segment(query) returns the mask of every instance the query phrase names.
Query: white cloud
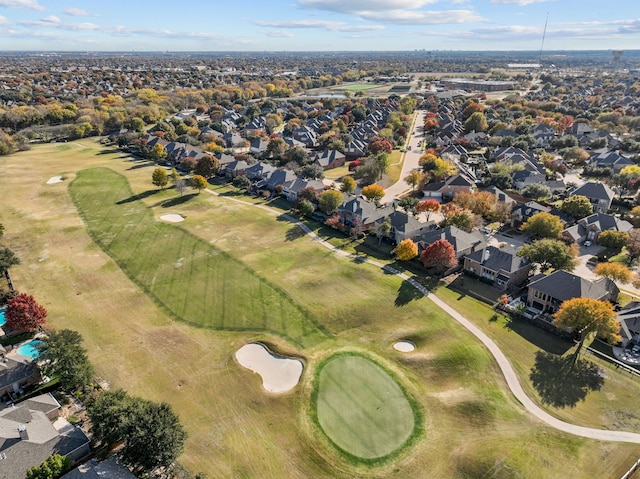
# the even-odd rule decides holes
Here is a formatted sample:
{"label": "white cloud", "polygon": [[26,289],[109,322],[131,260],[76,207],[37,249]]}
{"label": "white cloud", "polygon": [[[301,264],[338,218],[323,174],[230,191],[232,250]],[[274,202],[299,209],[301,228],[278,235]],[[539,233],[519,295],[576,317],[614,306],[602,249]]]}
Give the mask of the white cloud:
{"label": "white cloud", "polygon": [[47,17],[45,17],[41,19],[41,21],[47,23],[58,24],[60,23],[60,19],[57,17],[53,15]]}
{"label": "white cloud", "polygon": [[462,4],[466,4],[470,3],[470,0],[451,0],[451,4],[457,5]]}
{"label": "white cloud", "polygon": [[510,5],[525,6],[530,4],[547,2],[548,1],[555,1],[553,0],[491,0],[491,4]]}
{"label": "white cloud", "polygon": [[42,11],[46,8],[38,4],[37,0],[0,0],[0,7],[13,8],[25,8],[40,11]]}
{"label": "white cloud", "polygon": [[272,30],[270,31],[264,32],[264,35],[267,36],[275,38],[289,38],[294,37],[294,34],[286,30]]}
{"label": "white cloud", "polygon": [[424,11],[412,11],[395,10],[384,12],[361,12],[360,15],[363,19],[385,23],[400,24],[428,25],[447,24],[473,23],[486,22],[487,20],[472,10]]}
{"label": "white cloud", "polygon": [[86,10],[73,7],[71,7],[64,10],[64,13],[71,16],[76,16],[80,17],[85,16],[98,16],[98,15],[90,13]]}
{"label": "white cloud", "polygon": [[1,25],[5,26],[10,24],[10,23],[6,17],[2,16],[0,16],[0,25]]}
{"label": "white cloud", "polygon": [[371,31],[379,30],[385,27],[381,25],[357,26],[353,26],[343,22],[339,22],[319,20],[306,19],[302,20],[282,21],[259,21],[253,22],[259,26],[281,28],[292,28],[296,29],[300,28],[315,29],[320,29],[335,32],[348,32]]}
{"label": "white cloud", "polygon": [[343,13],[357,13],[363,11],[383,11],[394,10],[415,9],[420,8],[426,5],[435,3],[439,0],[298,0],[298,3],[301,7],[306,8],[332,11]]}

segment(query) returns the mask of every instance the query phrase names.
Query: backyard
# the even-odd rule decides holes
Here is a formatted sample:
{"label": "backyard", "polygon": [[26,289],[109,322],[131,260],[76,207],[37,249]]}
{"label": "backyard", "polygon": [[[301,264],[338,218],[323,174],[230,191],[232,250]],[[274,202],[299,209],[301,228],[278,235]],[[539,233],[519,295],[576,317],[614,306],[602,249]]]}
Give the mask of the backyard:
{"label": "backyard", "polygon": [[[508,391],[490,354],[467,332],[427,299],[411,292],[406,283],[372,265],[341,258],[300,233],[300,229],[281,217],[282,209],[269,213],[247,203],[264,205],[270,203],[221,187],[182,199],[173,189],[157,191],[150,184],[152,164],[124,158],[89,139],[62,145],[37,145],[30,151],[0,158],[0,187],[6,194],[0,220],[5,226],[5,238],[23,262],[12,270],[17,288],[34,295],[48,308],[51,325],[80,331],[100,375],[114,388],[121,387],[146,398],[170,402],[190,434],[182,461],[193,473],[203,471],[214,477],[380,478],[393,476],[455,478],[478,477],[530,477],[619,478],[640,453],[637,445],[599,442],[562,434],[530,419]],[[424,436],[391,460],[376,465],[356,464],[331,444],[311,418],[311,399],[321,361],[336,351],[361,352],[376,359],[424,412]],[[571,352],[571,345],[498,315],[488,306],[441,286],[438,295],[470,318],[498,343],[513,363],[528,394],[546,403],[529,378],[531,371],[548,370],[555,359]],[[635,411],[640,383],[609,368],[603,385],[569,407],[545,406],[557,417],[579,424],[638,431],[640,427]],[[235,363],[234,354],[241,346],[251,341],[262,341],[281,354],[301,358],[305,365],[300,384],[289,393],[276,395],[264,392],[259,377]],[[275,299],[296,318],[291,325],[263,310],[257,324],[255,311],[242,294],[242,287]],[[368,249],[335,236],[345,249],[373,255],[377,241],[371,237]],[[391,347],[398,339],[408,339],[417,346],[413,353],[400,353]],[[167,213],[181,214],[186,221],[172,226],[153,219]],[[219,274],[236,287],[219,297],[215,281]],[[47,185],[48,178],[62,174],[64,182]],[[186,266],[197,257],[208,267]],[[106,199],[103,206],[94,201],[98,192]],[[145,244],[132,255],[139,236]]]}

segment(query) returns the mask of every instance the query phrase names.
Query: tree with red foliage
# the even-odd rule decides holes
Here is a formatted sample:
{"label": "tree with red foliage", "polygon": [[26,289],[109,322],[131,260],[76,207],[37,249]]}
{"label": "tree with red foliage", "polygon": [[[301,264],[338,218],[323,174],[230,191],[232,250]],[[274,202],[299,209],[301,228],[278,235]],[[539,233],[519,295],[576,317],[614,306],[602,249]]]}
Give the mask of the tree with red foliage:
{"label": "tree with red foliage", "polygon": [[31,295],[21,293],[7,302],[7,306],[5,314],[6,318],[6,328],[16,331],[34,331],[44,324],[47,316],[47,312],[45,308],[37,303]]}
{"label": "tree with red foliage", "polygon": [[368,147],[369,152],[374,155],[380,153],[380,152],[389,153],[393,150],[393,146],[391,142],[384,138],[378,137],[374,137],[369,144]]}
{"label": "tree with red foliage", "polygon": [[434,268],[437,273],[441,273],[454,266],[458,263],[454,248],[447,240],[440,239],[429,245],[422,253],[420,258],[424,266],[428,268]]}

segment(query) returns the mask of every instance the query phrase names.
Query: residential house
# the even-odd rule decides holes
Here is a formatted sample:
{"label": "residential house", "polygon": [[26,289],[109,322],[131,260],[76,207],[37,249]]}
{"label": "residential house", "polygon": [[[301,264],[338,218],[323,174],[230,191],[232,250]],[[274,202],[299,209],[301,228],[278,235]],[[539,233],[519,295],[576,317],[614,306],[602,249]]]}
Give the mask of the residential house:
{"label": "residential house", "polygon": [[388,216],[394,211],[392,206],[387,206],[379,208],[374,202],[368,200],[361,196],[356,196],[345,201],[339,206],[337,211],[340,218],[346,227],[359,226],[363,231],[367,231],[375,226],[376,221],[380,219]]}
{"label": "residential house", "polygon": [[234,178],[238,176],[244,175],[246,170],[250,165],[246,162],[242,160],[236,160],[226,165],[224,170],[225,176],[230,178]]}
{"label": "residential house", "polygon": [[285,184],[289,183],[297,179],[297,175],[293,171],[288,169],[281,168],[272,172],[269,176],[262,180],[260,180],[253,186],[257,189],[266,189],[270,191],[276,191],[276,189],[283,188]]}
{"label": "residential house", "polygon": [[261,139],[256,139],[251,141],[249,147],[249,152],[252,156],[256,157],[260,157],[264,153],[266,152],[269,144],[269,141]]}
{"label": "residential house", "polygon": [[258,162],[246,168],[244,173],[247,178],[252,181],[256,182],[268,178],[277,168],[271,164],[262,162]]}
{"label": "residential house", "polygon": [[640,344],[640,302],[636,301],[632,301],[619,310],[616,318],[621,326],[622,347],[623,347],[632,342],[636,344]]}
{"label": "residential house", "polygon": [[283,184],[281,193],[288,201],[293,202],[297,201],[299,192],[304,189],[309,188],[314,190],[318,194],[324,191],[325,187],[324,182],[317,180],[310,180],[299,177],[296,178]]}
{"label": "residential house", "polygon": [[244,148],[247,142],[239,135],[235,133],[231,132],[223,135],[222,139],[225,143],[225,147],[233,149]]}
{"label": "residential house", "polygon": [[575,298],[588,298],[605,301],[616,301],[620,290],[610,278],[603,278],[592,281],[563,270],[556,270],[550,274],[531,282],[528,287],[527,300],[527,306],[540,313],[552,314],[556,312],[564,301]]}
{"label": "residential house", "polygon": [[595,213],[605,213],[610,209],[612,201],[615,195],[613,191],[606,184],[599,182],[586,182],[586,183],[569,191],[569,196],[581,195],[587,197],[593,205],[593,209]]}
{"label": "residential house", "polygon": [[548,125],[544,124],[539,124],[534,127],[532,131],[532,135],[535,140],[533,147],[538,148],[548,148],[555,137],[556,133],[554,129]]}
{"label": "residential house", "polygon": [[75,463],[90,453],[89,445],[90,441],[81,429],[70,424],[64,418],[58,418],[52,423],[49,417],[56,418],[60,406],[52,395],[49,394],[33,398],[18,404],[11,404],[0,411],[0,479],[12,479],[23,478],[30,467],[38,466],[54,453],[69,457]]}
{"label": "residential house", "polygon": [[507,194],[505,192],[494,186],[489,187],[485,190],[495,195],[498,202],[503,203],[508,209],[512,209],[517,203],[516,200],[512,198]]}
{"label": "residential house", "polygon": [[2,352],[0,362],[0,397],[6,394],[19,393],[25,386],[40,383],[41,377],[38,367],[28,358],[22,356],[16,355],[8,357],[4,354],[4,349],[0,346]]}
{"label": "residential house", "polygon": [[136,479],[136,476],[118,460],[116,456],[113,456],[100,462],[94,458],[87,462],[82,464],[68,473],[61,477],[61,479]]}
{"label": "residential house", "polygon": [[458,260],[486,246],[486,242],[482,234],[476,231],[469,233],[454,226],[449,226],[445,228],[434,229],[422,234],[416,238],[420,251],[424,250],[427,246],[441,239],[448,241],[454,248]]}
{"label": "residential house", "polygon": [[457,194],[461,192],[472,192],[476,187],[475,182],[470,178],[462,174],[456,174],[449,177],[443,182],[429,183],[424,186],[423,191],[423,196],[438,199],[452,199]]}
{"label": "residential house", "polygon": [[415,240],[435,227],[435,223],[430,221],[426,222],[422,222],[413,216],[403,211],[393,211],[385,217],[381,217],[376,221],[375,230],[387,219],[391,225],[391,229],[387,237],[392,238],[396,244],[405,239]]}
{"label": "residential house", "polygon": [[486,246],[464,257],[464,270],[472,273],[478,277],[491,282],[493,286],[501,290],[506,290],[514,288],[524,283],[528,276],[532,266],[528,258],[518,256],[516,250],[510,247],[498,248],[494,246]]}
{"label": "residential house", "polygon": [[633,161],[622,155],[616,152],[606,150],[604,151],[595,153],[591,157],[589,162],[591,167],[602,168],[610,169],[611,175],[619,174],[624,167],[634,165]]}
{"label": "residential house", "polygon": [[634,228],[632,224],[624,220],[614,217],[616,216],[600,213],[595,213],[581,219],[574,225],[568,228],[563,231],[563,239],[569,242],[581,244],[585,241],[595,241],[601,232],[606,231],[617,231],[628,232]]}
{"label": "residential house", "polygon": [[323,150],[317,154],[313,161],[314,163],[319,165],[325,170],[341,167],[345,164],[346,158],[345,154],[341,153],[340,151],[334,150]]}

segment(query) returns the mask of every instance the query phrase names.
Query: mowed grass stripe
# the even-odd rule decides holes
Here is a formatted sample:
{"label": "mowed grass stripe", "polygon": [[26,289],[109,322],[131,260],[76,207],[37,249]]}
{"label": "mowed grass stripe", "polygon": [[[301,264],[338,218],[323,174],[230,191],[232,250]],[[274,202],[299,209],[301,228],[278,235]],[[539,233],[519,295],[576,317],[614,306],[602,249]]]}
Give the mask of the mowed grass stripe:
{"label": "mowed grass stripe", "polygon": [[402,388],[384,369],[366,357],[355,354],[340,354],[328,359],[321,367],[317,376],[314,398],[316,419],[322,430],[333,443],[350,457],[359,461],[372,462],[382,461],[398,452],[421,432],[421,416],[416,405],[412,405]]}
{"label": "mowed grass stripe", "polygon": [[199,238],[174,225],[155,221],[151,212],[138,197],[133,194],[125,177],[107,168],[93,168],[80,171],[69,187],[74,202],[94,241],[117,262],[124,272],[156,302],[178,319],[200,327],[217,329],[266,331],[282,336],[303,347],[310,347],[329,337],[312,315],[296,303],[283,291],[271,284],[235,259]]}

